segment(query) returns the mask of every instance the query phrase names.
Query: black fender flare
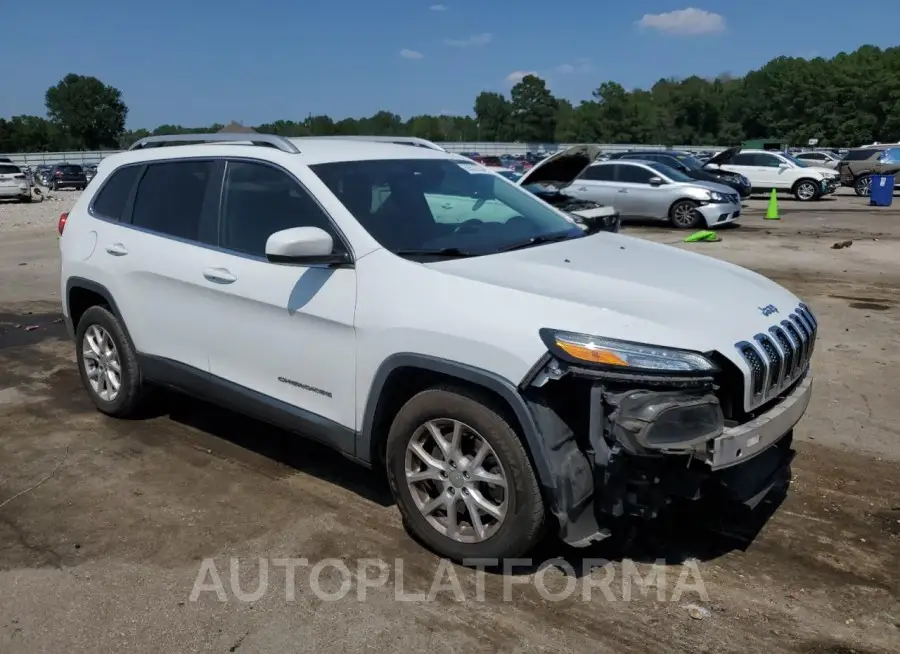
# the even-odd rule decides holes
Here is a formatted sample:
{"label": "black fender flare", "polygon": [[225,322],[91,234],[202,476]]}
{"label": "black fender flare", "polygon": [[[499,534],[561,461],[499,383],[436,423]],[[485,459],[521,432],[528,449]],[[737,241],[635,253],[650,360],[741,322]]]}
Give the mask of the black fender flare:
{"label": "black fender flare", "polygon": [[390,356],[381,363],[374,376],[367,398],[357,451],[357,455],[367,456],[371,449],[375,415],[385,384],[392,372],[399,368],[410,367],[426,370],[457,378],[495,393],[507,403],[520,424],[525,440],[535,466],[539,482],[544,488],[555,489],[556,482],[551,470],[545,442],[539,430],[534,417],[526,402],[514,384],[496,373],[466,364],[418,353],[398,353]]}
{"label": "black fender flare", "polygon": [[71,293],[73,289],[81,289],[93,292],[100,296],[106,301],[115,317],[118,319],[129,339],[131,338],[124,320],[112,294],[105,286],[94,281],[79,277],[69,277],[66,282],[66,289],[65,293],[66,305],[69,315],[64,316],[67,330],[71,337],[74,341],[76,326],[71,315],[71,302],[70,304]]}

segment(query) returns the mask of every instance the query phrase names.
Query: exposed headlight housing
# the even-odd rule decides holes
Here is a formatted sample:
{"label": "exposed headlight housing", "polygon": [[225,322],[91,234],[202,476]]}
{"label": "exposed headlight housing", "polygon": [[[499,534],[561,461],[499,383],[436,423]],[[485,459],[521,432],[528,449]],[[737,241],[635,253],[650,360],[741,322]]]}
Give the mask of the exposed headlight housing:
{"label": "exposed headlight housing", "polygon": [[572,363],[594,367],[601,367],[625,373],[630,372],[708,374],[717,370],[716,365],[708,358],[699,352],[612,339],[596,336],[544,328],[540,330],[540,336],[550,351],[561,359]]}

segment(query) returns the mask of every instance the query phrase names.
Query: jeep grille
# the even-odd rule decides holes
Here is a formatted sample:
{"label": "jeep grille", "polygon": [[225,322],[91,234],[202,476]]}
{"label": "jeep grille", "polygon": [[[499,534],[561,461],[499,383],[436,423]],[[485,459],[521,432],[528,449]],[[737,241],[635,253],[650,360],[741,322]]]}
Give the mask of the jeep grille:
{"label": "jeep grille", "polygon": [[815,344],[818,326],[817,320],[806,305],[802,304],[784,320],[770,327],[767,333],[759,333],[750,341],[742,341],[735,344],[736,349],[749,366],[751,375],[750,388],[751,410],[775,398],[794,384],[807,371]]}

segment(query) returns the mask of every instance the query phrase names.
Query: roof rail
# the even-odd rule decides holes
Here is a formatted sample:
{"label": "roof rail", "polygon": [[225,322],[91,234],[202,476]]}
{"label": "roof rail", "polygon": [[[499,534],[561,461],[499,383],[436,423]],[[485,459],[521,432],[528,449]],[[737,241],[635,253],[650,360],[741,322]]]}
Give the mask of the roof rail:
{"label": "roof rail", "polygon": [[177,143],[216,142],[249,143],[256,145],[263,145],[276,148],[286,153],[295,154],[300,152],[296,145],[288,139],[282,136],[269,134],[219,133],[203,133],[201,134],[185,134],[152,136],[141,138],[132,145],[128,150],[134,150]]}
{"label": "roof rail", "polygon": [[356,135],[333,135],[329,136],[315,136],[297,137],[303,139],[342,140],[351,140],[388,143],[421,147],[437,151],[447,152],[444,148],[431,141],[417,137],[399,136],[378,136]]}

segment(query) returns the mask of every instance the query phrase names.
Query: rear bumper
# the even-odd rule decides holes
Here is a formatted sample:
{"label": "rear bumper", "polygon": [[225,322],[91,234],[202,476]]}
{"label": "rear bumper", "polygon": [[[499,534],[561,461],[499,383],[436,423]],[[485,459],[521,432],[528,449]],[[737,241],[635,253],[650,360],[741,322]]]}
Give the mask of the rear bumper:
{"label": "rear bumper", "polygon": [[28,197],[30,193],[29,187],[26,185],[22,187],[0,187],[0,197],[5,198],[9,198]]}

